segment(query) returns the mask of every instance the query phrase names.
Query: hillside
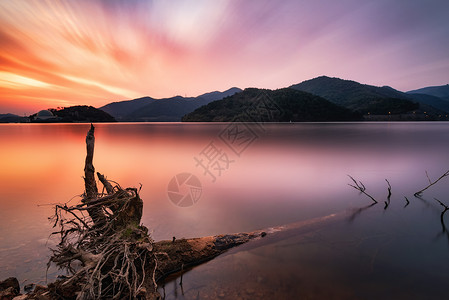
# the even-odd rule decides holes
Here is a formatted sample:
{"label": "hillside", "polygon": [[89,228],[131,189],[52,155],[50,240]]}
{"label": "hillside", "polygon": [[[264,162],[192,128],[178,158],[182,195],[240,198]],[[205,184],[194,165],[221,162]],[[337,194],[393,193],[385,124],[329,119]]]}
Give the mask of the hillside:
{"label": "hillside", "polygon": [[105,112],[101,110],[95,108],[91,106],[71,106],[73,107],[68,107],[61,109],[49,109],[57,118],[56,122],[65,122],[69,123],[76,122],[114,122],[116,121],[112,116]]}
{"label": "hillside", "polygon": [[432,96],[440,98],[444,100],[449,101],[449,84],[441,86],[432,86],[406,92],[408,93],[406,94],[423,94]]}
{"label": "hillside", "polygon": [[[360,120],[361,115],[340,106],[334,104],[320,97],[307,93],[292,89],[287,88],[276,90],[265,90],[252,88],[248,88],[241,92],[219,101],[215,101],[199,108],[182,118],[183,121],[190,122],[228,122],[237,119],[241,121],[257,121],[262,119],[271,122],[303,122],[308,121],[312,122],[317,121],[345,121]],[[271,108],[270,119],[266,118],[266,111],[263,107],[268,103]],[[265,103],[260,107],[261,101]]]}
{"label": "hillside", "polygon": [[390,87],[377,87],[363,84],[353,81],[322,76],[317,78],[305,81],[301,83],[291,86],[291,88],[314,94],[322,97],[334,103],[365,114],[379,114],[383,115],[388,113],[395,114],[405,113],[419,108],[419,105],[413,101],[414,99],[407,95]]}
{"label": "hillside", "polygon": [[157,100],[127,115],[124,119],[130,121],[157,121],[161,122],[172,121],[180,121],[183,116],[193,111],[197,108],[207,104],[211,101],[200,99],[179,97],[173,97],[173,98]]}
{"label": "hillside", "polygon": [[22,123],[27,122],[30,120],[26,117],[22,117],[14,114],[6,113],[8,114],[0,114],[0,123]]}
{"label": "hillside", "polygon": [[183,116],[195,110],[195,109],[214,101],[222,99],[242,90],[238,88],[232,88],[222,92],[217,91],[208,93],[195,97],[186,98],[181,96],[171,97],[173,98],[157,99],[147,97],[131,100],[111,103],[100,108],[100,109],[109,113],[119,121],[157,121],[161,122],[172,121],[180,121]]}
{"label": "hillside", "polygon": [[[441,98],[432,95],[416,93],[411,93],[407,95],[414,99],[413,100],[421,104],[422,107],[427,110],[432,111],[432,108],[430,108],[426,107],[426,105],[430,106],[438,110],[444,111],[447,114],[449,111],[449,100],[445,100]],[[440,112],[434,111],[435,114],[440,113],[442,112]]]}
{"label": "hillside", "polygon": [[129,114],[157,100],[150,97],[143,97],[136,99],[110,103],[104,106],[99,108],[101,110],[109,114],[119,121],[123,119]]}

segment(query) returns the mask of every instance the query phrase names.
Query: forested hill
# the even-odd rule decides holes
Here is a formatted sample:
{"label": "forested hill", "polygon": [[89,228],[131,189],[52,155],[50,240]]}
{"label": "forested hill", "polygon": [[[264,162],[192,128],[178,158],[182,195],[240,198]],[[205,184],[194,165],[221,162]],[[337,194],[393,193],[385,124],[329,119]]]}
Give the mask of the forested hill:
{"label": "forested hill", "polygon": [[449,102],[449,83],[445,85],[439,86],[435,86],[427,87],[407,92],[407,94],[412,94],[410,95],[417,94],[421,94],[430,95],[445,100]]}
{"label": "forested hill", "polygon": [[354,81],[332,78],[326,76],[322,76],[317,78],[305,81],[301,83],[291,86],[291,88],[314,94],[322,97],[334,103],[367,115],[367,113],[380,115],[385,114],[395,114],[406,113],[419,108],[419,104],[411,96],[386,86],[380,87],[362,84]]}
{"label": "forested hill", "polygon": [[193,122],[227,122],[235,120],[256,122],[260,120],[272,122],[305,122],[328,121],[352,121],[361,119],[361,115],[350,110],[330,102],[320,97],[304,92],[288,88],[273,90],[249,88],[241,92],[225,98],[222,100],[212,102],[199,108],[183,117],[182,121]]}
{"label": "forested hill", "polygon": [[68,107],[61,109],[49,109],[57,118],[61,122],[69,122],[67,123],[74,122],[116,122],[116,120],[109,114],[103,111],[93,107],[84,105],[80,105],[78,106],[74,106]]}
{"label": "forested hill", "polygon": [[50,109],[41,111],[28,117],[28,122],[37,123],[81,123],[104,122],[117,122],[112,116],[105,112],[91,106],[81,105],[77,105],[79,106],[74,106],[62,108],[56,108],[58,109],[50,108]]}

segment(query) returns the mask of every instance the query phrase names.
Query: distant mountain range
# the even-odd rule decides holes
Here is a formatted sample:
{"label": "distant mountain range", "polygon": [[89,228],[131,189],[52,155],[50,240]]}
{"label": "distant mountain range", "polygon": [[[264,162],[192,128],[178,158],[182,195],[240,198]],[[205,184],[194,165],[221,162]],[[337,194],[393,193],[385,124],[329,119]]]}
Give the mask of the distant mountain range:
{"label": "distant mountain range", "polygon": [[6,114],[0,114],[0,123],[23,123],[28,121],[29,120],[27,117],[23,117],[13,114],[8,113]]}
{"label": "distant mountain range", "polygon": [[407,92],[407,94],[413,94],[411,95],[419,94],[423,94],[432,96],[440,98],[444,100],[449,101],[449,84],[441,86],[435,86],[427,87]]}
{"label": "distant mountain range", "polygon": [[[322,76],[282,89],[273,91],[267,90],[247,89],[243,92],[219,101],[213,102],[194,111],[184,117],[182,121],[229,121],[239,116],[243,111],[247,110],[254,97],[263,92],[281,107],[285,114],[282,118],[271,120],[275,121],[338,121],[360,119],[363,114],[365,120],[448,120],[449,101],[432,95],[409,93],[404,93],[387,86],[379,87],[363,84],[353,81]],[[294,94],[289,90],[295,90],[303,92]],[[341,111],[343,107],[347,111]]]}
{"label": "distant mountain range", "polygon": [[99,108],[113,116],[118,121],[127,121],[134,122],[138,121],[143,122],[154,122],[181,121],[182,117],[200,107],[213,101],[220,100],[226,97],[234,95],[234,94],[243,91],[240,89],[235,87],[222,92],[217,91],[204,94],[197,97],[190,97],[186,98],[181,96],[171,97],[173,98],[157,99],[147,97],[111,103]]}
{"label": "distant mountain range", "polygon": [[[258,97],[262,94],[272,99],[276,106],[283,111],[283,115],[276,116],[276,121],[327,121],[363,119],[370,120],[449,120],[449,85],[426,87],[404,93],[387,86],[379,87],[363,84],[353,81],[321,76],[278,90],[266,90],[250,88],[243,91],[238,88],[232,88],[222,92],[217,91],[201,95],[197,97],[186,97],[178,96],[170,98],[158,99],[147,97],[110,103],[98,109],[77,106],[60,110],[49,109],[58,117],[57,121],[78,122],[89,120],[95,122],[126,121],[130,122],[201,121],[229,121],[248,112],[249,107],[254,104],[255,99],[250,97]],[[33,121],[33,116],[23,117],[11,114],[0,114],[0,123],[11,122],[26,122]],[[257,112],[252,111],[253,117]],[[108,114],[103,116],[102,111]]]}
{"label": "distant mountain range", "polygon": [[449,110],[449,101],[430,95],[404,93],[387,86],[379,87],[363,84],[353,81],[322,76],[317,78],[310,80],[291,86],[291,88],[296,89],[318,95],[334,103],[365,114],[385,115],[390,113],[393,114],[403,114],[412,111],[423,113],[431,113],[435,115],[446,114]]}

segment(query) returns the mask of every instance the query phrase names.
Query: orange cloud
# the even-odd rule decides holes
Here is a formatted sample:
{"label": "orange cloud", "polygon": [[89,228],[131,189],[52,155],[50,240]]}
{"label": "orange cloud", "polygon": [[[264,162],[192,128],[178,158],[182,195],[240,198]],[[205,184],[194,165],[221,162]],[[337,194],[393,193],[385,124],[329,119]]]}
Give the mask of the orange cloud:
{"label": "orange cloud", "polygon": [[[170,97],[178,94],[192,96],[213,90],[222,90],[232,86],[276,88],[287,86],[323,74],[342,77],[372,84],[419,88],[418,82],[437,85],[449,72],[446,50],[449,46],[445,29],[448,27],[445,4],[431,6],[406,4],[404,0],[390,5],[383,1],[305,1],[287,0],[281,1],[205,0],[149,1],[94,0],[84,1],[59,0],[37,1],[15,0],[0,2],[0,112],[14,112],[65,105],[90,104],[98,107],[110,102],[148,95],[154,97]],[[428,11],[418,17],[401,16],[405,8]],[[413,30],[412,24],[419,24],[419,30]]]}

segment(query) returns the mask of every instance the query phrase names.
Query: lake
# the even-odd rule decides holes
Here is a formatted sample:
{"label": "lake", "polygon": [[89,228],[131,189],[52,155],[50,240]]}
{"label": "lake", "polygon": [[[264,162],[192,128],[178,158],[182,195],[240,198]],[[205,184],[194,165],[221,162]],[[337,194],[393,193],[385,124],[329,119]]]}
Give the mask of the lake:
{"label": "lake", "polygon": [[[141,197],[144,201],[143,224],[148,227],[154,240],[195,237],[256,230],[326,216],[337,213],[344,216],[331,224],[307,232],[295,231],[283,238],[262,240],[235,248],[223,255],[184,274],[182,288],[179,284],[180,278],[168,280],[159,290],[169,299],[296,299],[438,299],[447,298],[446,286],[449,279],[449,234],[444,232],[440,218],[443,208],[434,198],[449,205],[449,176],[425,192],[421,198],[413,197],[414,193],[429,184],[426,174],[434,181],[449,169],[449,123],[399,123],[308,123],[262,124],[136,123],[96,124],[95,169],[125,187],[138,187],[142,184]],[[47,218],[52,215],[52,204],[78,201],[74,197],[83,193],[83,173],[85,154],[85,137],[90,124],[1,124],[0,129],[0,279],[15,275],[21,283],[45,283],[46,264],[50,253],[48,248],[56,242],[48,237],[52,229]],[[372,206],[373,201],[347,185],[351,182],[347,174],[364,183],[366,191],[380,202]],[[392,184],[391,204],[385,209],[388,191],[386,179]],[[58,273],[52,266],[47,273],[52,280]],[[182,184],[183,179],[196,179],[190,184]]]}

